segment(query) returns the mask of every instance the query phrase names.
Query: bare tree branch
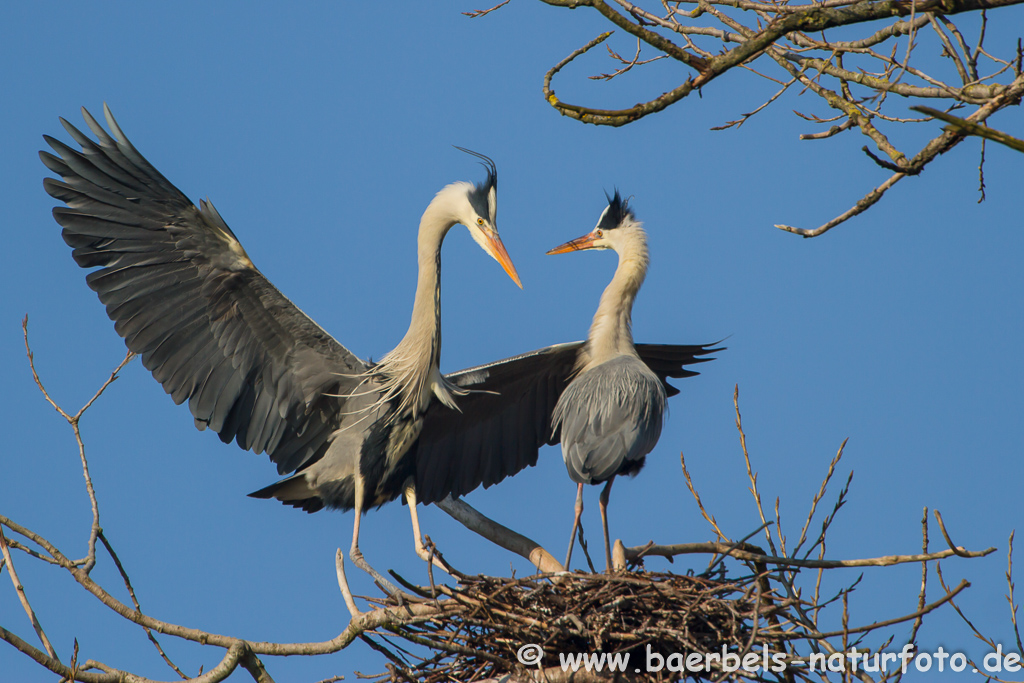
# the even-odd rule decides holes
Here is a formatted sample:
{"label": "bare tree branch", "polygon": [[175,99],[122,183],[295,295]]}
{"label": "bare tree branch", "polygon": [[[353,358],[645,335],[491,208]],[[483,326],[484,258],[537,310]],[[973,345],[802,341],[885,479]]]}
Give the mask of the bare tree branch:
{"label": "bare tree branch", "polygon": [[632,547],[626,549],[626,558],[631,560],[641,556],[654,556],[671,557],[688,554],[721,554],[747,561],[756,561],[786,567],[815,568],[829,569],[863,567],[883,567],[908,563],[929,562],[956,556],[971,558],[984,557],[996,551],[994,546],[981,551],[947,550],[932,553],[905,555],[891,555],[872,558],[845,560],[802,559],[785,556],[774,556],[735,547],[728,543],[716,542],[704,542],[667,545],[650,545]]}
{"label": "bare tree branch", "polygon": [[530,561],[542,573],[556,573],[565,571],[564,567],[540,545],[528,538],[511,530],[481,514],[462,500],[449,497],[434,504],[468,528],[492,542]]}
{"label": "bare tree branch", "polygon": [[14,588],[21,604],[29,619],[32,626],[50,658],[59,661],[55,651],[44,631],[29,601],[26,593],[16,571],[2,527],[0,525],[0,549]]}
{"label": "bare tree branch", "polygon": [[922,106],[913,106],[911,109],[946,122],[951,125],[944,129],[951,132],[959,132],[977,136],[997,142],[1018,151],[1024,152],[1024,141],[1003,132],[979,125],[933,108]]}
{"label": "bare tree branch", "polygon": [[[843,121],[825,131],[801,135],[805,141],[829,138],[855,128],[872,141],[867,155],[894,174],[865,194],[854,205],[813,230],[779,223],[775,227],[806,237],[816,237],[872,208],[903,176],[920,174],[924,167],[971,135],[979,135],[1020,149],[1024,142],[980,125],[994,112],[1021,103],[1019,54],[1009,58],[996,57],[984,48],[988,12],[1021,4],[1024,0],[829,0],[821,3],[757,2],[750,0],[697,0],[640,4],[626,0],[542,0],[545,4],[572,9],[589,8],[639,42],[636,58],[627,61],[609,46],[609,54],[624,67],[603,75],[612,78],[637,69],[643,44],[657,51],[648,61],[661,57],[674,59],[692,70],[679,83],[630,107],[618,109],[567,102],[558,97],[552,84],[554,76],[597,44],[609,39],[610,31],[577,49],[549,70],[544,78],[544,99],[562,115],[594,125],[623,126],[670,107],[738,66],[761,78],[788,85],[748,114],[713,129],[736,127],[783,95],[789,84],[797,81],[838,114]],[[892,112],[888,94],[927,100],[949,100],[953,106],[971,105],[977,108],[965,119],[945,119],[952,124],[913,155],[902,150],[905,126],[921,121]],[[977,12],[983,19],[973,51],[952,17]],[[765,56],[789,75],[788,82],[752,65]],[[849,39],[849,30],[882,22],[892,22],[859,38]],[[922,45],[935,43],[942,51],[938,58],[917,55]],[[979,69],[979,57],[990,57],[992,64],[987,72]],[[831,36],[837,28],[845,28],[842,41]]]}

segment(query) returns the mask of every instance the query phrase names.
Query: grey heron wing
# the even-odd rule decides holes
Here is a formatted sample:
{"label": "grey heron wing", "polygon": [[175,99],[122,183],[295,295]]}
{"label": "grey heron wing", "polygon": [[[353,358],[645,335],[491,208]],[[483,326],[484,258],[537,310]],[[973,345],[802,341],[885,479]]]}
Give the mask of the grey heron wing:
{"label": "grey heron wing", "polygon": [[64,180],[44,179],[45,191],[68,206],[52,210],[78,265],[91,269],[86,282],[97,293],[117,331],[178,405],[187,399],[198,429],[211,428],[226,442],[234,440],[243,448],[268,453],[281,473],[293,471],[321,457],[343,407],[345,393],[353,389],[367,366],[330,336],[286,298],[253,265],[238,240],[210,202],[201,200],[199,209],[147,161],[128,140],[104,106],[109,133],[83,108],[83,116],[96,141],[61,119],[80,151],[44,135],[57,155],[40,151],[42,162]]}
{"label": "grey heron wing", "polygon": [[641,344],[635,344],[636,351],[641,358],[661,380],[666,390],[667,396],[673,396],[679,393],[678,389],[667,381],[668,378],[683,378],[695,376],[698,372],[686,368],[686,366],[702,363],[714,360],[709,354],[724,350],[726,347],[718,347],[719,341],[711,344],[695,345]]}
{"label": "grey heron wing", "polygon": [[416,486],[418,499],[425,504],[440,501],[448,495],[462,496],[482,485],[488,487],[536,463],[541,445],[557,443],[557,436],[552,436],[551,417],[555,404],[571,378],[576,360],[583,341],[552,346],[508,359],[446,375],[446,380],[471,393],[456,397],[459,410],[452,410],[435,401],[428,409],[420,436],[411,453],[416,459]]}

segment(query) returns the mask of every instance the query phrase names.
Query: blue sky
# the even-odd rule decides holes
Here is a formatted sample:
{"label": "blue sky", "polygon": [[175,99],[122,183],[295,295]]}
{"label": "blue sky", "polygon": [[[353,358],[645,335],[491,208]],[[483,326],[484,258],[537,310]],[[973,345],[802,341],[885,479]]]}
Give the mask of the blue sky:
{"label": "blue sky", "polygon": [[[638,478],[617,482],[610,507],[612,533],[630,545],[712,540],[679,473],[681,450],[707,506],[730,536],[742,537],[758,526],[734,423],[732,391],[738,383],[748,444],[768,507],[780,496],[784,531],[794,540],[831,457],[849,436],[839,478],[855,469],[852,493],[831,532],[828,556],[837,559],[917,552],[922,508],[938,508],[958,544],[1000,549],[987,559],[946,561],[945,579],[974,585],[958,602],[986,633],[1010,645],[1005,589],[1007,535],[1022,523],[1020,441],[1022,246],[1019,154],[990,144],[986,157],[987,202],[977,204],[978,141],[967,141],[891,191],[875,209],[819,238],[807,241],[774,229],[775,222],[816,228],[887,177],[859,151],[865,140],[854,133],[820,142],[800,142],[797,135],[817,130],[790,110],[830,115],[819,102],[794,91],[737,130],[709,131],[761,105],[775,86],[733,72],[677,106],[622,129],[595,128],[560,117],[540,97],[544,71],[607,27],[594,12],[559,10],[521,0],[484,19],[467,20],[459,3],[259,5],[7,3],[0,11],[0,43],[6,63],[2,123],[6,254],[0,327],[0,376],[6,441],[0,461],[0,512],[42,534],[74,556],[83,555],[90,514],[73,437],[31,383],[19,323],[27,312],[38,369],[55,399],[76,411],[124,356],[124,349],[52,220],[37,153],[43,132],[67,140],[56,117],[80,123],[80,105],[99,113],[105,100],[139,150],[194,201],[209,195],[263,273],[315,320],[360,357],[379,358],[399,341],[408,323],[415,281],[415,232],[420,214],[436,191],[453,180],[481,180],[483,170],[453,144],[491,155],[499,167],[499,230],[524,282],[523,292],[456,227],[443,251],[443,370],[454,370],[583,336],[616,262],[605,252],[546,257],[545,250],[592,229],[613,187],[630,196],[651,237],[652,267],[633,314],[637,341],[698,344],[728,337],[728,350],[680,386],[659,445]],[[351,514],[309,514],[244,495],[277,479],[270,462],[194,429],[186,408],[176,407],[136,361],[82,423],[106,532],[123,559],[146,612],[168,621],[258,640],[299,641],[332,639],[348,621],[335,581],[333,554],[350,543]],[[66,662],[76,637],[85,656],[152,677],[173,678],[139,630],[121,621],[54,568],[38,567],[18,553],[17,566],[46,630]],[[563,555],[575,494],[557,449],[544,449],[538,467],[467,499],[478,508]],[[622,83],[600,84],[583,78],[613,68],[597,50],[562,73],[554,88],[566,100],[620,108],[674,86],[687,72],[664,61]],[[468,573],[529,573],[529,564],[469,534],[437,509],[421,510],[424,529],[455,566]],[[366,517],[361,546],[372,565],[421,581],[426,573],[412,550],[407,510],[394,503]],[[920,567],[866,571],[852,602],[852,621],[883,619],[915,610]],[[361,644],[328,658],[265,661],[276,680],[307,681],[383,669],[380,657]],[[930,618],[918,642],[984,655],[966,627],[947,610]],[[14,681],[52,680],[28,659],[0,643],[0,666]],[[5,576],[0,577],[1,622],[27,639],[31,631]],[[990,27],[989,45],[1007,53],[1022,12],[1012,8]],[[173,659],[193,673],[220,655],[164,640]],[[597,488],[590,488],[583,524],[598,549]],[[936,129],[929,124],[896,141],[910,154]],[[1020,136],[1020,112],[1012,108],[989,122]],[[650,569],[701,569],[702,561],[683,559],[672,565],[652,559]],[[96,576],[116,591],[117,579],[105,558]],[[368,579],[350,570],[356,593],[373,593]],[[613,47],[629,54],[634,43],[619,35]],[[932,548],[943,547],[933,524]]]}

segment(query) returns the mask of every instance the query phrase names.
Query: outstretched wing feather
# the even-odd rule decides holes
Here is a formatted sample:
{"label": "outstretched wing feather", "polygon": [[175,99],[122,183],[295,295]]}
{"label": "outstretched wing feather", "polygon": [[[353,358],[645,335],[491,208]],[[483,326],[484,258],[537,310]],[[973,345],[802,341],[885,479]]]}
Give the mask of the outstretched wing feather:
{"label": "outstretched wing feather", "polygon": [[700,374],[693,370],[686,369],[686,366],[707,362],[715,359],[709,355],[726,349],[717,345],[719,341],[711,344],[697,345],[645,344],[636,344],[635,348],[639,356],[661,380],[665,387],[667,396],[671,397],[679,393],[679,389],[668,382],[668,378],[682,379]]}
{"label": "outstretched wing feather", "polygon": [[566,385],[582,342],[554,346],[493,363],[446,375],[449,381],[470,393],[456,398],[459,410],[455,411],[435,403],[427,411],[422,432],[415,446],[417,496],[424,503],[437,502],[448,495],[462,496],[481,485],[490,486],[536,463],[539,448],[546,443],[557,443],[551,438],[550,415],[558,396]]}
{"label": "outstretched wing feather", "polygon": [[[584,342],[573,342],[549,347],[511,358],[447,375],[447,380],[471,393],[457,398],[458,413],[435,403],[427,411],[423,429],[412,453],[416,459],[417,496],[422,503],[436,502],[448,496],[463,496],[481,485],[488,487],[536,463],[540,446],[558,444],[560,435],[552,431],[552,414],[557,401],[572,379],[578,355]],[[712,359],[707,355],[718,350],[714,345],[663,345],[637,344],[638,354],[664,384],[668,396],[678,392],[666,379],[697,375],[684,367]]]}
{"label": "outstretched wing feather", "polygon": [[343,406],[342,395],[368,367],[300,311],[257,270],[222,217],[208,201],[196,207],[134,148],[105,107],[108,132],[83,108],[83,116],[95,140],[61,118],[62,123],[81,151],[45,135],[55,154],[40,152],[44,165],[62,178],[44,180],[44,190],[67,206],[52,211],[79,266],[92,269],[86,281],[104,303],[117,331],[178,404],[187,399],[198,428],[212,427],[224,441],[236,440],[241,447],[269,454],[282,473],[293,471],[322,457]]}

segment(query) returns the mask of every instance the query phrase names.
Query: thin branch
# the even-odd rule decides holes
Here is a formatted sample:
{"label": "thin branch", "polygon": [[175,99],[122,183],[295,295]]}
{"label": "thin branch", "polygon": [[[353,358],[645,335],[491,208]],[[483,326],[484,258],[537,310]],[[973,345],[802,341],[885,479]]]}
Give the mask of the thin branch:
{"label": "thin branch", "polygon": [[73,670],[70,666],[63,665],[60,661],[26,642],[13,633],[0,626],[0,639],[6,642],[44,667],[66,679],[80,681],[84,683],[122,683],[123,679],[114,674],[100,674],[78,670]]}
{"label": "thin branch", "polygon": [[940,599],[927,605],[921,610],[899,617],[887,620],[875,622],[866,626],[851,628],[844,630],[820,633],[813,633],[814,637],[819,640],[836,637],[844,634],[863,633],[870,632],[915,619],[931,612],[944,604],[953,600],[958,594],[971,585],[968,581],[963,580],[953,590],[949,591]]}
{"label": "thin branch", "polygon": [[943,130],[951,132],[962,133],[977,136],[997,142],[1020,152],[1024,152],[1024,140],[1015,137],[997,130],[986,127],[926,106],[912,106],[911,109],[951,124]]}
{"label": "thin branch", "polygon": [[985,201],[986,197],[986,188],[984,172],[985,162],[986,140],[982,138],[980,146],[980,156],[978,168],[979,184],[979,197],[978,202],[979,204]]}
{"label": "thin branch", "polygon": [[632,547],[626,549],[626,559],[632,559],[641,555],[669,557],[688,554],[721,554],[745,561],[757,561],[762,563],[788,567],[834,569],[838,568],[881,567],[910,563],[935,561],[954,556],[973,558],[983,557],[995,552],[997,548],[991,547],[981,551],[947,550],[932,553],[905,555],[891,555],[872,558],[845,560],[803,559],[769,555],[735,547],[729,543],[717,542],[704,542],[667,545],[650,545]]}
{"label": "thin branch", "polygon": [[812,503],[804,525],[798,542],[791,555],[796,556],[806,539],[807,531],[816,511],[818,505],[826,493],[827,487],[835,471],[836,466],[841,459],[849,438],[843,440],[836,454],[831,461],[825,476],[818,491],[812,499]]}
{"label": "thin branch", "polygon": [[778,555],[770,532],[767,530],[768,522],[762,507],[761,498],[757,486],[757,473],[753,472],[746,443],[746,437],[742,425],[741,415],[738,404],[738,383],[734,387],[733,401],[735,413],[735,424],[740,436],[740,442],[746,466],[746,470],[750,484],[749,491],[753,495],[758,513],[760,517],[767,541],[774,555]]}
{"label": "thin branch", "polygon": [[495,11],[508,4],[511,0],[503,0],[502,2],[486,10],[477,10],[469,12],[462,12],[463,15],[472,18],[477,18],[482,17],[490,13]]}
{"label": "thin branch", "polygon": [[69,568],[77,565],[70,560],[48,541],[40,535],[22,526],[0,514],[0,525],[5,526],[14,532],[28,539],[43,548],[51,556],[52,560],[46,560],[65,568]]}
{"label": "thin branch", "polygon": [[762,104],[751,112],[744,114],[740,120],[729,121],[721,126],[712,127],[710,130],[716,131],[723,130],[733,127],[740,127],[750,118],[766,108],[788,90],[789,87],[799,79],[794,77],[783,85],[775,94]]}
{"label": "thin branch", "polygon": [[687,487],[694,498],[703,517],[712,527],[720,539],[727,540],[728,538],[720,529],[715,518],[707,512],[693,483],[690,475],[686,467],[684,455],[680,452],[681,467]]}
{"label": "thin branch", "polygon": [[2,527],[0,525],[0,549],[14,588],[25,612],[40,641],[43,645],[49,657],[58,662],[59,660],[54,649],[46,635],[28,599],[25,591],[16,571]]}
{"label": "thin branch", "polygon": [[30,347],[28,333],[28,315],[22,321],[24,343],[31,371],[36,384],[46,399],[69,424],[72,428],[78,448],[82,468],[92,512],[92,521],[87,553],[87,557],[82,565],[84,572],[89,573],[96,564],[96,543],[101,531],[98,504],[79,427],[82,416],[118,377],[118,373],[134,358],[135,354],[129,350],[121,362],[114,370],[89,401],[73,416],[68,415],[50,396],[38,375],[34,362],[34,355]]}
{"label": "thin branch", "polygon": [[1011,531],[1008,542],[1009,548],[1008,549],[1006,579],[1009,593],[1005,596],[1009,604],[1011,621],[1015,635],[1018,653],[1024,654],[1024,649],[1017,621],[1017,613],[1018,607],[1014,598],[1013,564],[1013,544],[1015,531]]}
{"label": "thin branch", "polygon": [[47,402],[69,423],[73,423],[73,418],[64,411],[50,396],[41,381],[34,365],[34,355],[29,345],[28,338],[28,315],[25,315],[22,322],[24,342],[31,371],[35,382],[37,386],[43,394]]}
{"label": "thin branch", "polygon": [[807,230],[783,224],[774,224],[776,228],[799,235],[806,238],[815,237],[824,233],[842,223],[864,212],[878,202],[887,191],[907,174],[901,173],[896,173],[856,202],[854,206],[821,226],[812,230]]}
{"label": "thin branch", "polygon": [[602,125],[621,126],[643,117],[650,113],[661,110],[686,96],[692,89],[692,83],[688,81],[682,85],[652,101],[623,110],[604,110],[584,107],[560,101],[551,86],[552,77],[569,63],[608,38],[613,33],[609,31],[600,35],[572,53],[549,70],[545,76],[543,86],[544,96],[548,103],[564,115],[589,123]]}
{"label": "thin branch", "polygon": [[[818,236],[851,218],[862,213],[879,201],[886,191],[907,174],[896,173],[861,199],[850,209],[816,229],[808,230],[782,224],[775,224],[777,228],[808,238]],[[990,116],[1006,106],[1019,103],[1024,90],[1024,74],[1017,76],[1011,85],[968,117],[966,121],[973,123],[982,123]],[[921,169],[939,155],[951,149],[964,139],[965,133],[957,131],[946,131],[928,143],[907,165],[908,171],[915,171]]]}
{"label": "thin branch", "polygon": [[[975,636],[984,642],[993,649],[997,646],[992,639],[987,637],[982,633],[978,629],[967,617],[955,602],[951,600],[951,605],[963,622],[974,632]],[[941,587],[948,592],[949,590],[944,580],[941,568],[941,564],[936,564],[936,573]],[[962,585],[966,581],[961,581]]]}
{"label": "thin branch", "polygon": [[667,58],[667,55],[661,55],[645,60],[640,60],[641,48],[641,41],[637,38],[637,47],[635,56],[629,60],[624,58],[608,46],[606,48],[612,58],[619,61],[624,66],[611,73],[606,73],[587,77],[591,80],[611,80],[618,76],[631,70],[635,67],[645,65],[663,59]]}
{"label": "thin branch", "polygon": [[[83,415],[92,405],[106,390],[111,384],[119,378],[119,373],[136,355],[133,351],[128,351],[125,357],[111,373],[110,375],[97,391],[76,414],[73,419],[77,423]],[[27,323],[27,315],[26,317],[26,325]]]}
{"label": "thin branch", "polygon": [[[99,535],[99,539],[102,543],[113,561],[131,598],[133,604],[138,612],[142,613],[141,607],[129,577],[120,560],[109,541],[101,531]],[[151,629],[143,627],[148,639],[152,642],[161,657],[169,667],[179,675],[183,680],[190,678],[180,670],[168,656],[159,642],[153,634]]]}
{"label": "thin branch", "polygon": [[[926,603],[927,582],[928,574],[928,562],[922,559],[921,584],[918,594],[918,609],[919,613],[923,610]],[[928,522],[928,508],[925,506],[922,517],[922,554],[928,554],[929,543]],[[918,633],[923,624],[924,614],[920,614],[913,622],[910,634],[905,642],[910,645],[915,645]],[[902,670],[897,679],[899,681],[902,677]]]}
{"label": "thin branch", "polygon": [[968,74],[967,69],[949,38],[943,30],[934,14],[930,14],[929,17],[931,25],[934,31],[939,37],[945,49],[945,52],[954,63],[962,82],[966,85],[973,80]]}

